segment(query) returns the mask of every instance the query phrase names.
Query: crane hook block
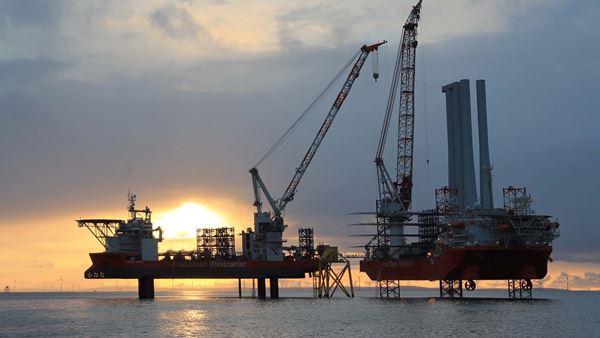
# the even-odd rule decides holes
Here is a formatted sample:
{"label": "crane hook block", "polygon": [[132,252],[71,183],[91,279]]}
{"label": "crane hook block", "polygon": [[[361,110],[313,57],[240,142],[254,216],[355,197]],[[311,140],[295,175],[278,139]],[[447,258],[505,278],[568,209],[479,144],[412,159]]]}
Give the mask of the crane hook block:
{"label": "crane hook block", "polygon": [[373,77],[376,83],[379,76],[379,54],[378,49],[375,49],[373,52],[373,59],[372,57],[373,63]]}

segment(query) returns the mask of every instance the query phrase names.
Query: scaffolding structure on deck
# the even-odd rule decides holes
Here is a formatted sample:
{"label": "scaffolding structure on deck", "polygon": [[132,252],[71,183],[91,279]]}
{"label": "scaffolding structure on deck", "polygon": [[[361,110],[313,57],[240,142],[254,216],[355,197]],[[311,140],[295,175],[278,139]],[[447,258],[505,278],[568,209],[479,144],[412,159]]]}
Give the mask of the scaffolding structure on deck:
{"label": "scaffolding structure on deck", "polygon": [[235,257],[235,242],[234,237],[235,235],[233,227],[222,227],[218,228],[203,228],[197,229],[197,252],[199,256],[206,258],[231,258]]}

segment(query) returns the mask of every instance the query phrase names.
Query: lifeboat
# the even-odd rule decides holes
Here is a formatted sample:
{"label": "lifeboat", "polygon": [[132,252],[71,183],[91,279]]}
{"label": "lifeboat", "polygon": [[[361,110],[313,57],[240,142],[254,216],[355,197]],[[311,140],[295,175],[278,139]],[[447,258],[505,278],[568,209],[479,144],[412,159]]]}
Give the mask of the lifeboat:
{"label": "lifeboat", "polygon": [[512,230],[513,227],[512,226],[510,223],[500,223],[497,225],[497,229],[501,231],[507,231]]}

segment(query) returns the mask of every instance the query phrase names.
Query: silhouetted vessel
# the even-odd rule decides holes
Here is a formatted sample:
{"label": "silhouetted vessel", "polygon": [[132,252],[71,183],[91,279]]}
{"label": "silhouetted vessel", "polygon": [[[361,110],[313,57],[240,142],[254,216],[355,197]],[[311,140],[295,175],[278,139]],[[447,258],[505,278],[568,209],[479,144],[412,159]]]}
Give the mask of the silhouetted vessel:
{"label": "silhouetted vessel", "polygon": [[[469,80],[463,80],[442,87],[446,94],[448,145],[448,185],[436,190],[436,209],[415,212],[410,211],[410,190],[403,190],[403,185],[397,182],[388,184],[384,174],[380,180],[380,197],[377,203],[376,222],[362,225],[376,225],[376,233],[366,247],[366,257],[360,264],[360,271],[365,272],[371,279],[380,282],[382,296],[399,296],[399,280],[440,280],[440,296],[462,296],[462,281],[466,280],[465,288],[475,290],[475,280],[508,280],[510,298],[531,298],[532,279],[541,279],[545,277],[554,239],[559,236],[559,223],[549,216],[536,214],[531,208],[531,198],[526,189],[510,186],[503,189],[503,208],[494,208],[492,189],[492,168],[489,157],[485,84],[483,80],[477,80],[477,95],[479,146],[480,196],[476,190],[471,124],[470,91]],[[398,189],[386,189],[396,185]]]}
{"label": "silhouetted vessel", "polygon": [[[125,221],[117,219],[82,219],[77,221],[80,227],[87,227],[105,248],[105,252],[89,253],[93,265],[84,272],[85,279],[100,279],[115,278],[138,279],[139,298],[154,298],[154,279],[186,279],[238,279],[241,297],[241,279],[257,279],[258,298],[265,298],[265,279],[269,279],[271,298],[278,298],[278,278],[305,278],[307,273],[314,278],[314,295],[320,297],[331,297],[338,288],[348,296],[353,297],[352,282],[347,290],[340,280],[346,270],[350,279],[349,261],[339,254],[336,247],[320,244],[315,248],[312,228],[299,228],[299,246],[283,247],[280,255],[265,255],[261,252],[264,247],[252,244],[252,239],[256,236],[252,228],[242,232],[243,251],[239,254],[235,252],[234,228],[205,228],[197,229],[197,250],[166,251],[159,254],[158,243],[162,241],[162,228],[154,228],[151,219],[151,212],[149,208],[139,210],[135,208],[135,195],[129,194],[129,208],[130,218]],[[345,267],[341,274],[337,273],[335,279],[330,279],[332,263],[344,263]]]}

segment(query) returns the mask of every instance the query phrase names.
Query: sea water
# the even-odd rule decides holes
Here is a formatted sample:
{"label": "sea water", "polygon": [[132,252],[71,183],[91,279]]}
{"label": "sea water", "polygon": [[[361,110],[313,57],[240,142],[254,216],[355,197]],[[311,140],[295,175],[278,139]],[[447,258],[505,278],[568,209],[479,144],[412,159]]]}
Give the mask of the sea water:
{"label": "sea water", "polygon": [[182,291],[158,292],[155,300],[140,301],[134,292],[46,293],[0,293],[0,337],[130,337],[139,336],[162,337],[407,337],[446,337],[461,336],[484,337],[600,337],[600,292],[572,292],[552,290],[534,290],[534,300],[509,301],[507,292],[502,290],[479,290],[465,294],[479,297],[453,300],[435,298],[437,290],[403,290],[403,300],[382,300],[375,297],[375,290],[362,288],[354,299],[337,296],[331,299],[313,299],[309,289],[281,290],[281,300],[259,300],[244,294],[244,298],[238,300],[236,291]]}

